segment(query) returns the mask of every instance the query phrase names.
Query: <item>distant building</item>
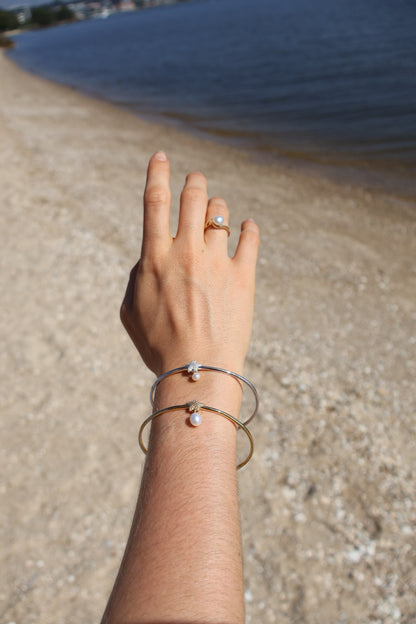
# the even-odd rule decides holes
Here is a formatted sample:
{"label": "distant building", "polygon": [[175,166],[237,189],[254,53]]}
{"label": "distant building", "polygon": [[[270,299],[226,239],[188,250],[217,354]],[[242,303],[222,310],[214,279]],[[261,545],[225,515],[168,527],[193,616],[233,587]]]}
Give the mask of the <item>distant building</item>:
{"label": "distant building", "polygon": [[23,25],[29,21],[30,21],[31,17],[31,11],[29,6],[27,5],[23,5],[25,6],[11,8],[11,10],[15,15],[20,25]]}
{"label": "distant building", "polygon": [[133,11],[137,8],[135,4],[132,0],[119,0],[118,5],[117,3],[118,10],[123,12],[128,11]]}
{"label": "distant building", "polygon": [[76,19],[81,20],[86,19],[86,6],[85,2],[72,2],[68,4],[69,9],[73,12]]}
{"label": "distant building", "polygon": [[112,14],[116,9],[110,2],[106,1],[102,2],[98,0],[88,1],[79,0],[81,1],[72,2],[67,5],[74,14],[77,20],[82,20],[94,18],[105,18]]}

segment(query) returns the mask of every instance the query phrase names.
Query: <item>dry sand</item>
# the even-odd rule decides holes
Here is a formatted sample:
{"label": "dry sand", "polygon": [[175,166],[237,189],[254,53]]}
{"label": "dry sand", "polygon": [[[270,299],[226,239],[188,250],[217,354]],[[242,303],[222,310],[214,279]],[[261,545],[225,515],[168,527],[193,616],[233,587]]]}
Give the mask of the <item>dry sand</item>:
{"label": "dry sand", "polygon": [[416,207],[408,201],[254,163],[249,155],[138,119],[124,111],[27,74],[0,55],[1,227],[2,269],[1,362],[2,393],[1,510],[2,568],[0,621],[5,624],[92,624],[99,621],[123,551],[144,459],[135,441],[139,422],[149,413],[148,391],[153,377],[143,366],[119,323],[118,310],[130,267],[136,260],[140,245],[141,201],[147,159],[156,149],[165,148],[171,160],[175,206],[186,172],[200,168],[208,177],[210,195],[224,195],[232,212],[230,248],[235,244],[240,220],[251,214],[262,229],[255,325],[246,373],[258,385],[262,409],[252,428],[256,442],[255,457],[239,476],[246,580],[247,623],[416,623],[416,448],[415,381],[416,371]]}

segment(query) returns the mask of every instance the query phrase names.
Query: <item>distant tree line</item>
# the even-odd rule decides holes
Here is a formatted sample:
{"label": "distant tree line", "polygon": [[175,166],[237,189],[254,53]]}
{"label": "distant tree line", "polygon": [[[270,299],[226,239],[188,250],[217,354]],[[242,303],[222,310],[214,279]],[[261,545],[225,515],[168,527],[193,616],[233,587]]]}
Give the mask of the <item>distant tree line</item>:
{"label": "distant tree line", "polygon": [[[24,26],[33,26],[42,27],[51,26],[58,23],[74,19],[74,13],[67,5],[63,4],[64,5],[52,6],[44,5],[31,7],[31,18]],[[15,13],[11,11],[0,10],[0,32],[10,31],[21,27]]]}
{"label": "distant tree line", "polygon": [[70,20],[74,18],[74,12],[66,5],[62,5],[58,7],[51,8],[50,6],[43,5],[31,7],[31,18],[30,23],[39,26],[50,26],[60,22]]}
{"label": "distant tree line", "polygon": [[[0,33],[14,30],[20,28],[43,27],[53,26],[62,22],[75,20],[80,18],[65,4],[65,0],[52,0],[51,4],[27,7],[27,15],[22,14],[22,8],[8,11],[0,9]],[[142,9],[165,4],[169,4],[190,1],[188,0],[131,0],[137,9]],[[3,37],[0,40],[0,47],[5,47],[10,44],[10,40]],[[121,4],[120,0],[111,0],[110,4],[117,10]],[[102,3],[102,0],[97,0],[97,3]]]}
{"label": "distant tree line", "polygon": [[0,9],[0,32],[4,32],[6,31],[13,30],[19,27],[19,23],[16,16],[13,12]]}

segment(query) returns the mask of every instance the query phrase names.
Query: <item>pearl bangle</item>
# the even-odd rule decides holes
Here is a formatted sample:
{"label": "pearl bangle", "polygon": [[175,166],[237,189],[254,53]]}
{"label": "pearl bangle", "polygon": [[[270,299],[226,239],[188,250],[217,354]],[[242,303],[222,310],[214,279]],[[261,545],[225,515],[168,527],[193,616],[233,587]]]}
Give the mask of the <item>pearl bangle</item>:
{"label": "pearl bangle", "polygon": [[200,379],[200,371],[215,371],[230,375],[238,381],[243,383],[250,388],[254,396],[255,406],[253,411],[249,418],[242,423],[242,424],[246,425],[253,419],[257,412],[259,403],[259,399],[257,391],[253,383],[246,378],[239,374],[222,368],[211,366],[203,365],[194,360],[184,366],[183,366],[170,370],[158,377],[152,386],[150,393],[150,400],[152,407],[154,407],[155,395],[157,387],[162,380],[171,375],[182,372],[186,372],[194,382]]}
{"label": "pearl bangle", "polygon": [[170,412],[178,410],[186,410],[192,413],[189,419],[190,424],[194,427],[196,427],[200,425],[202,421],[199,411],[201,410],[213,412],[221,415],[234,424],[238,429],[242,429],[248,438],[250,445],[249,453],[244,460],[237,465],[237,469],[239,469],[246,465],[252,457],[254,449],[254,442],[251,434],[246,425],[231,415],[219,409],[205,405],[196,400],[180,405],[176,405],[164,408],[153,413],[143,421],[138,434],[138,439],[140,447],[146,455],[148,451],[143,441],[143,433],[146,426],[155,418],[167,412]]}

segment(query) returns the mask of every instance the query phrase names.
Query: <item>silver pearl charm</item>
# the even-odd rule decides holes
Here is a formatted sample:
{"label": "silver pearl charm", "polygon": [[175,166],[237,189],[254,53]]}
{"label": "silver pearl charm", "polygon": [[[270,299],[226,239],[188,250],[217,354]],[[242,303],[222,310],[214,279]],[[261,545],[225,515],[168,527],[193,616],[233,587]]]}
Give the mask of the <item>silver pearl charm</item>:
{"label": "silver pearl charm", "polygon": [[187,371],[191,376],[192,380],[196,381],[200,379],[200,373],[198,372],[199,368],[201,365],[195,360],[194,360],[188,364],[187,365]]}

